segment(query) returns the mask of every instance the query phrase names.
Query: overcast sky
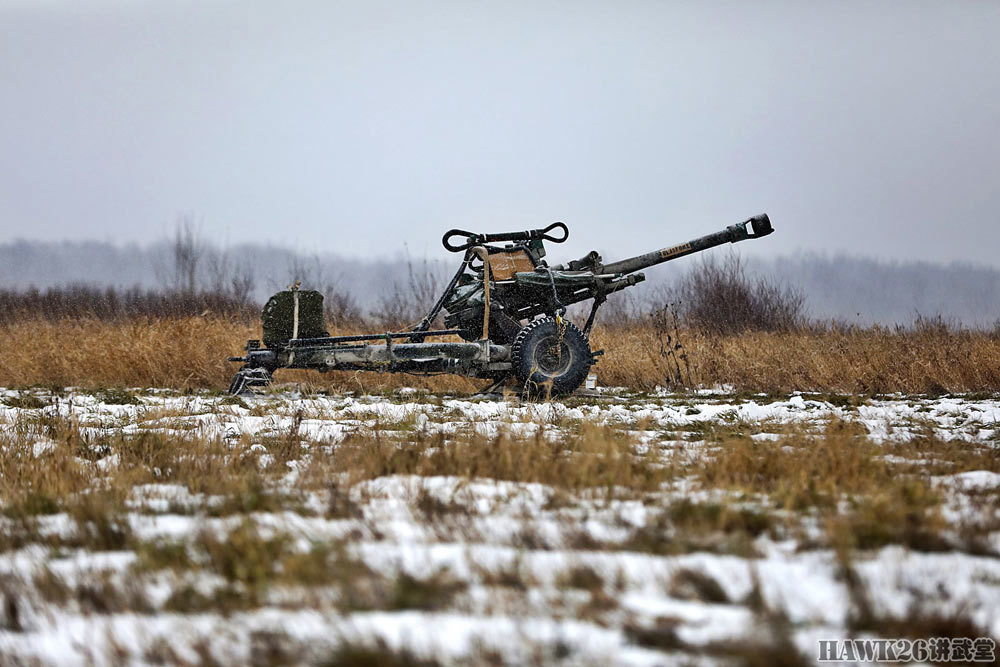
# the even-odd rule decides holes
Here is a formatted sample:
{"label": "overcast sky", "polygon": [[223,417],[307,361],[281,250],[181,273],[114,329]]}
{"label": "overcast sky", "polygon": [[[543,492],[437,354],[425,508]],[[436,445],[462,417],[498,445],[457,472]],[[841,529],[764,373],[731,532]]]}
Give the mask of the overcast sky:
{"label": "overcast sky", "polygon": [[1000,1],[581,2],[167,2],[0,0],[0,243],[16,238],[150,241],[168,234],[179,214],[194,214],[207,238],[230,244],[251,238],[297,249],[368,255],[408,245],[412,253],[438,255],[440,234],[450,227],[484,230],[523,229],[564,219],[573,233],[569,243],[549,256],[575,256],[596,247],[611,259],[686,240],[766,210],[777,232],[752,248],[766,255],[814,249],[900,259],[1000,263]]}

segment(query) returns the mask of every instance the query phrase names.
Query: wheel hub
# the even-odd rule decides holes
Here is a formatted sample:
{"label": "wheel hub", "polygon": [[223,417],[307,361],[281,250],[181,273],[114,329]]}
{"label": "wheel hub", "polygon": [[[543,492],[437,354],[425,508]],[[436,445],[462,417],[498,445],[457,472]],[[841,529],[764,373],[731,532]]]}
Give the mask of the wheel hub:
{"label": "wheel hub", "polygon": [[536,348],[535,363],[538,369],[547,375],[554,376],[559,375],[567,371],[572,363],[572,352],[570,348],[562,338],[557,336],[546,337]]}

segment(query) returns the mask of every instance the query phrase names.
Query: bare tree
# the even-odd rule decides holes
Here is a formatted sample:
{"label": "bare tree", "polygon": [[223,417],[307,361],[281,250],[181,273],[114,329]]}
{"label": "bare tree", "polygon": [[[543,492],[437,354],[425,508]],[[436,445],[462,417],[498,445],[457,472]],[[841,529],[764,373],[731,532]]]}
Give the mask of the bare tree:
{"label": "bare tree", "polygon": [[288,284],[301,283],[303,288],[316,289],[322,289],[325,276],[325,271],[317,255],[304,257],[296,253],[289,258],[287,265],[287,274]]}
{"label": "bare tree", "polygon": [[442,289],[442,280],[438,268],[425,257],[417,267],[410,256],[408,248],[404,245],[405,249],[410,292],[414,307],[421,315],[429,310],[439,296]]}
{"label": "bare tree", "polygon": [[332,284],[328,284],[324,292],[325,298],[325,309],[327,320],[334,329],[340,329],[355,326],[361,326],[365,323],[361,310],[352,294],[345,289],[336,287]]}
{"label": "bare tree", "polygon": [[193,216],[187,214],[179,217],[176,224],[172,248],[173,265],[174,269],[171,288],[176,291],[194,295],[197,289],[198,267],[205,250],[205,243],[198,233]]}
{"label": "bare tree", "polygon": [[232,268],[232,261],[230,255],[225,249],[217,250],[213,248],[205,256],[205,267],[208,279],[210,292],[219,293],[225,293],[228,289],[228,285]]}
{"label": "bare tree", "polygon": [[407,280],[402,284],[394,279],[391,291],[380,296],[376,309],[371,312],[372,316],[385,325],[392,327],[406,327],[414,325],[428,312],[440,295],[443,283],[440,267],[425,258],[418,263],[410,256],[408,248],[404,245],[407,274]]}
{"label": "bare tree", "polygon": [[255,284],[253,268],[247,263],[243,262],[237,262],[234,266],[229,281],[230,293],[240,304],[249,304],[253,292]]}
{"label": "bare tree", "polygon": [[204,261],[211,291],[216,294],[230,296],[242,305],[248,303],[255,283],[253,270],[248,262],[240,260],[234,260],[232,252],[226,249],[207,248],[205,254]]}
{"label": "bare tree", "polygon": [[788,286],[784,286],[762,277],[754,279],[747,276],[741,257],[733,252],[719,262],[714,256],[698,262],[683,277],[676,288],[676,295],[682,316],[686,323],[709,333],[726,335],[749,331],[787,331],[805,325],[805,297],[801,290]]}

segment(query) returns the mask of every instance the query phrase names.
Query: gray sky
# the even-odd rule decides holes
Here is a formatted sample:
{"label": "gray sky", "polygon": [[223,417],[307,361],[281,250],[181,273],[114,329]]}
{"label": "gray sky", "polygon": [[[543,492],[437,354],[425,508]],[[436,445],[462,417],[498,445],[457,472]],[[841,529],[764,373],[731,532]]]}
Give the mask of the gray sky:
{"label": "gray sky", "polygon": [[148,241],[167,235],[179,214],[193,213],[207,238],[231,244],[250,237],[298,249],[372,255],[382,247],[438,255],[442,231],[455,226],[476,230],[522,229],[564,219],[574,232],[569,243],[551,256],[574,256],[597,247],[610,259],[685,240],[766,210],[778,233],[753,247],[763,254],[825,249],[885,257],[1000,264],[1000,1],[588,2],[165,2],[0,0],[0,243],[14,238]]}

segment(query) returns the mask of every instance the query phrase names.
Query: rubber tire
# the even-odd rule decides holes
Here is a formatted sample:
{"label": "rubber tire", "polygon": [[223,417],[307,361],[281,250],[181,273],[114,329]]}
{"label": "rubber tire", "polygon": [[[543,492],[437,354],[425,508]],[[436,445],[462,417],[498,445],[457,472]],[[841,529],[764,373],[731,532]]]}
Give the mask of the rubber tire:
{"label": "rubber tire", "polygon": [[[564,319],[560,325],[554,318],[548,317],[531,321],[520,330],[511,346],[512,370],[526,394],[533,396],[555,396],[569,394],[583,384],[589,372],[593,359],[588,340],[576,325]],[[560,336],[562,344],[556,356],[545,355],[554,348],[553,342]],[[568,353],[568,361],[562,357]]]}

